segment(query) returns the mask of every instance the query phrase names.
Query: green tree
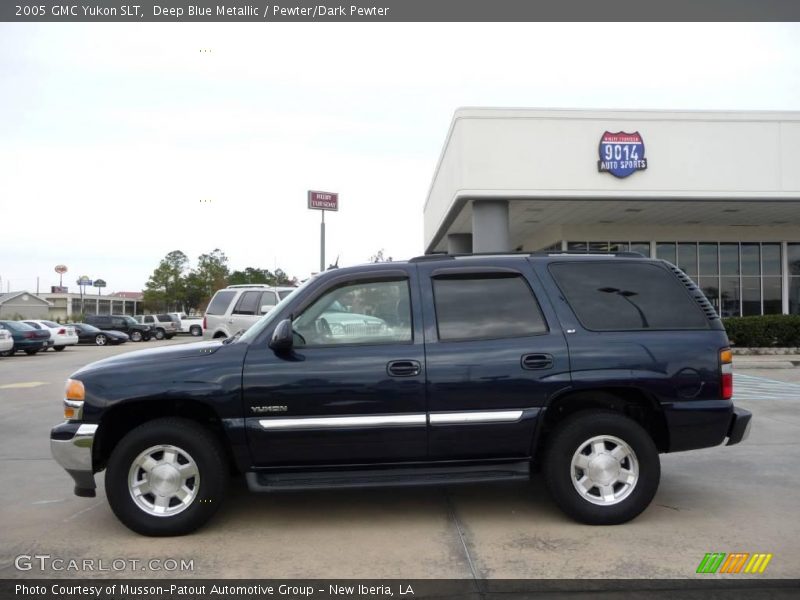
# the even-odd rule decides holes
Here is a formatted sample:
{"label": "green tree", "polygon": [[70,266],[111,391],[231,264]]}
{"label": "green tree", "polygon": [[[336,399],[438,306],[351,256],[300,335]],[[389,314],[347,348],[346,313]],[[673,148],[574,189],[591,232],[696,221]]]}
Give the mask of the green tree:
{"label": "green tree", "polygon": [[185,288],[185,282],[184,275],[189,263],[188,257],[180,250],[174,250],[166,255],[161,261],[149,279],[145,286],[143,302],[146,310],[159,311],[177,310],[184,304]]}
{"label": "green tree", "polygon": [[202,294],[203,300],[199,306],[205,305],[216,291],[225,287],[228,285],[228,278],[230,274],[228,266],[228,258],[220,249],[216,248],[211,253],[203,254],[198,257],[197,267],[192,272],[195,276],[193,283]]}
{"label": "green tree", "polygon": [[369,262],[375,263],[386,262],[392,262],[392,256],[385,257],[383,247],[377,253],[373,255],[369,258]]}

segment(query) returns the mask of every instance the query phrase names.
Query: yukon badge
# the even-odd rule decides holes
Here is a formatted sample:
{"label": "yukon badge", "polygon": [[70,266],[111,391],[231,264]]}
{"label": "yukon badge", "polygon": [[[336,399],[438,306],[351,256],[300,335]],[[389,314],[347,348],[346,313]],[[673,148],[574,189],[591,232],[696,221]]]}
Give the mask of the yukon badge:
{"label": "yukon badge", "polygon": [[284,405],[276,405],[272,406],[252,406],[251,411],[258,414],[268,413],[287,412],[288,407]]}

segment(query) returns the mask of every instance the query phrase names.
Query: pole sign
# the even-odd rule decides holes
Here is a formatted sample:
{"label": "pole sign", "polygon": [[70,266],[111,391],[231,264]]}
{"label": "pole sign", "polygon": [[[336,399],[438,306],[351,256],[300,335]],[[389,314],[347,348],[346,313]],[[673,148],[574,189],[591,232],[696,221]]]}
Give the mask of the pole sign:
{"label": "pole sign", "polygon": [[321,191],[314,191],[308,190],[308,208],[327,211],[338,211],[338,193],[325,192]]}
{"label": "pole sign", "polygon": [[93,285],[93,281],[86,276],[82,276],[76,281],[77,285],[82,286],[91,286]]}
{"label": "pole sign", "polygon": [[96,279],[98,280],[94,280],[93,285],[94,287],[101,288],[106,287],[106,283],[105,281],[101,279]]}
{"label": "pole sign", "polygon": [[644,155],[645,149],[642,137],[638,132],[629,133],[620,131],[615,133],[607,131],[601,137],[599,149],[598,172],[608,172],[618,178],[624,178],[639,170],[645,170],[647,166],[647,160]]}

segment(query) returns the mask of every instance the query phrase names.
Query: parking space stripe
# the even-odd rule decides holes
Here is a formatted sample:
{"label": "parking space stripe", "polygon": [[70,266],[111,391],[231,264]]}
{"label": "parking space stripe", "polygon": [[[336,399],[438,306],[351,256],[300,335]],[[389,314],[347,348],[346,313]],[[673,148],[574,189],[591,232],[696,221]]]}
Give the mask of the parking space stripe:
{"label": "parking space stripe", "polygon": [[733,400],[796,400],[800,401],[800,384],[791,383],[760,377],[735,373],[734,376],[734,393]]}
{"label": "parking space stripe", "polygon": [[8,384],[0,385],[0,389],[17,389],[32,388],[45,385],[50,385],[46,382],[41,382],[35,381],[33,382],[23,382]]}

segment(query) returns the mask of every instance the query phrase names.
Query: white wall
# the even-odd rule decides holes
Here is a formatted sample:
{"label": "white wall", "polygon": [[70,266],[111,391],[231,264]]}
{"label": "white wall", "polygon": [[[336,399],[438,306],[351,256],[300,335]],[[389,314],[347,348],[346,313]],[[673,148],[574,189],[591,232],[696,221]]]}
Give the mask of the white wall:
{"label": "white wall", "polygon": [[[431,187],[424,211],[426,249],[442,231],[452,208],[465,199],[488,197],[519,198],[715,198],[800,199],[800,112],[788,113],[756,112],[546,111],[523,109],[463,109],[456,111]],[[621,180],[597,170],[599,141],[604,131],[638,131],[643,137],[648,168]]]}

